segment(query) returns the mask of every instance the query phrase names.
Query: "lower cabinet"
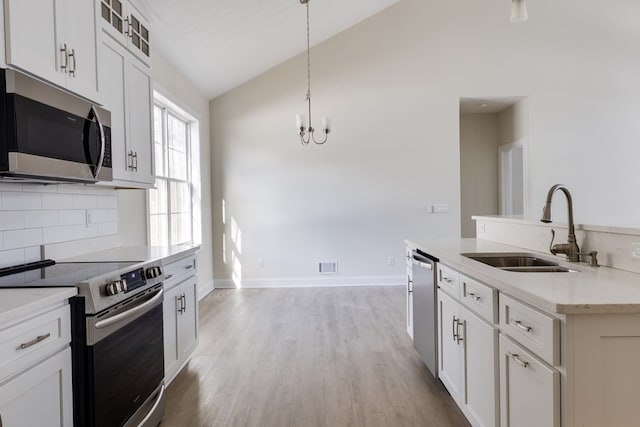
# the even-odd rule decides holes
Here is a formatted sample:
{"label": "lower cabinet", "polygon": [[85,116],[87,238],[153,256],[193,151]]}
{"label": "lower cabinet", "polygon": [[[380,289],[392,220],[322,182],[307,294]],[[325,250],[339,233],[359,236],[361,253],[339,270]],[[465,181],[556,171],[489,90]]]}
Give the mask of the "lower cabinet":
{"label": "lower cabinet", "polygon": [[178,279],[177,283],[169,281],[165,282],[164,313],[164,336],[165,346],[164,350],[165,368],[165,380],[168,384],[186,363],[198,344],[198,307],[197,276],[193,275],[186,278]]}
{"label": "lower cabinet", "polygon": [[560,411],[559,404],[560,376],[558,372],[534,356],[512,340],[501,334],[499,340],[500,369],[501,383],[500,391],[501,397],[501,427],[535,427],[544,426],[555,427],[560,426]]}
{"label": "lower cabinet", "polygon": [[43,426],[60,427],[73,425],[71,361],[71,348],[67,348],[48,358],[5,383],[0,386],[0,426],[14,427]]}
{"label": "lower cabinet", "polygon": [[438,311],[439,325],[438,329],[439,349],[439,377],[473,426],[496,426],[498,422],[498,369],[496,355],[498,340],[498,329],[458,303],[453,297],[438,291]]}

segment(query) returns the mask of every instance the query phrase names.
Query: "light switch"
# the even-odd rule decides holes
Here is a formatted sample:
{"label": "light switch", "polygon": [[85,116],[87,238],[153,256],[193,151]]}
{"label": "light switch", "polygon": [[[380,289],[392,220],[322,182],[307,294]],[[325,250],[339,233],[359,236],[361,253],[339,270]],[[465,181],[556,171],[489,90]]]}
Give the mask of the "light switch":
{"label": "light switch", "polygon": [[432,213],[448,213],[449,211],[449,205],[447,204],[435,204],[433,205],[432,206]]}
{"label": "light switch", "polygon": [[632,242],[631,245],[631,253],[632,259],[636,260],[640,260],[640,242]]}

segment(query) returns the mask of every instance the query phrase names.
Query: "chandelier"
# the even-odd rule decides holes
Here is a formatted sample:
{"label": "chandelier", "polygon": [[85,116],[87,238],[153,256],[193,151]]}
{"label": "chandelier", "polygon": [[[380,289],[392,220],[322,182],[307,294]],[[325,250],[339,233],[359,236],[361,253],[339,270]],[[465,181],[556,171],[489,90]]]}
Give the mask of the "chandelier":
{"label": "chandelier", "polygon": [[512,23],[522,23],[528,19],[528,15],[526,5],[526,0],[512,0],[512,6],[510,19]]}
{"label": "chandelier", "polygon": [[321,141],[316,140],[315,135],[315,130],[312,126],[311,105],[311,77],[310,54],[310,42],[309,19],[309,0],[300,0],[300,3],[306,5],[307,39],[307,89],[306,98],[309,121],[308,127],[307,128],[306,117],[303,113],[296,115],[296,125],[300,138],[301,144],[306,146],[312,141],[316,144],[320,145],[326,143],[330,129],[330,119],[327,117],[322,117],[322,126],[324,137]]}

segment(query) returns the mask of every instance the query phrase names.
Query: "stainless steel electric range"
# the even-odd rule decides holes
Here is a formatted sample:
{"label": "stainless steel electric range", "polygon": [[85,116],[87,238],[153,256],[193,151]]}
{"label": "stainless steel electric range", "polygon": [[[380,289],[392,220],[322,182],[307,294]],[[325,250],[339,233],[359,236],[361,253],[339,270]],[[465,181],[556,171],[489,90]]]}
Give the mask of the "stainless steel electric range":
{"label": "stainless steel electric range", "polygon": [[57,263],[49,260],[0,269],[0,287],[76,287],[79,295],[71,299],[74,414],[74,425],[92,427],[135,426],[156,427],[164,414],[164,361],[163,338],[163,274],[160,262],[141,262]]}

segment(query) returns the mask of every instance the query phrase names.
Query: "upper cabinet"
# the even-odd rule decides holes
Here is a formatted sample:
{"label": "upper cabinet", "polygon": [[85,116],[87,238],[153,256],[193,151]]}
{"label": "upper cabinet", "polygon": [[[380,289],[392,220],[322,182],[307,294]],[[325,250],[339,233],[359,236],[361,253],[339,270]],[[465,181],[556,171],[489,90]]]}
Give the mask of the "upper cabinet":
{"label": "upper cabinet", "polygon": [[113,185],[132,188],[149,188],[154,186],[155,182],[153,163],[152,117],[153,99],[153,89],[150,64],[149,24],[132,4],[118,0],[95,0],[100,12],[97,22],[100,30],[98,37],[100,98],[103,102],[105,108],[111,111],[112,139]]}
{"label": "upper cabinet", "polygon": [[133,4],[127,1],[115,0],[99,0],[100,4],[100,13],[103,30],[108,33],[115,39],[127,47],[129,51],[135,55],[146,64],[150,65],[151,61],[150,54],[150,27],[149,23]]}
{"label": "upper cabinet", "polygon": [[4,0],[6,60],[8,66],[16,68],[53,83],[90,100],[98,101],[98,72],[96,42],[96,6],[93,1],[81,0]]}

